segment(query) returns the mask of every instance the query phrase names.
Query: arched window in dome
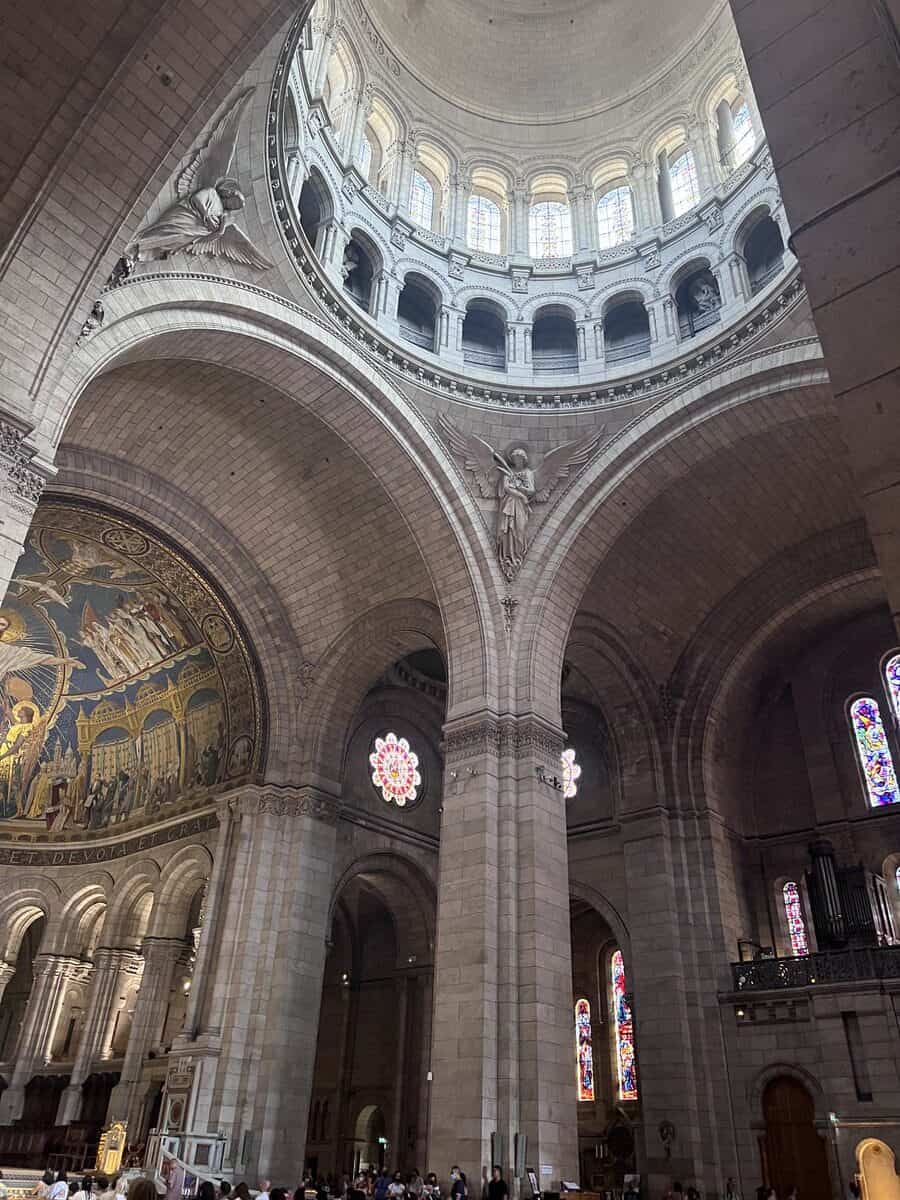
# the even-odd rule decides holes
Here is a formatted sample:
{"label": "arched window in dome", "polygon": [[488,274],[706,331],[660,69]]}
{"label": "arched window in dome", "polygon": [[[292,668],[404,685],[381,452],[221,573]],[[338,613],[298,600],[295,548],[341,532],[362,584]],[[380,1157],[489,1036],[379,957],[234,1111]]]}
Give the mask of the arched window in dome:
{"label": "arched window in dome", "polygon": [[799,888],[794,881],[788,881],[783,885],[782,894],[786,920],[790,939],[792,954],[796,957],[806,957],[809,953],[808,941]]}
{"label": "arched window in dome", "polygon": [[500,254],[502,245],[501,238],[501,213],[499,205],[488,197],[481,194],[472,194],[468,200],[467,223],[467,244],[474,250],[492,254]]}
{"label": "arched window in dome", "polygon": [[363,133],[359,149],[359,160],[358,165],[360,173],[369,181],[372,164],[373,156],[373,149],[372,144],[367,133]]}
{"label": "arched window in dome", "polygon": [[900,799],[900,792],[885,728],[877,701],[871,697],[860,697],[851,704],[849,712],[852,734],[870,806],[875,807],[897,803]]}
{"label": "arched window in dome", "polygon": [[571,215],[569,205],[560,201],[541,201],[532,205],[529,212],[529,253],[534,259],[564,258],[572,255],[572,236]]}
{"label": "arched window in dome", "polygon": [[625,184],[620,184],[605,192],[599,199],[596,206],[598,229],[598,244],[600,248],[612,248],[630,240],[634,236],[635,222],[632,190]]}
{"label": "arched window in dome", "polygon": [[734,167],[740,166],[748,160],[753,151],[755,143],[755,133],[749,106],[746,100],[739,98],[732,106],[732,112],[734,143]]}
{"label": "arched window in dome", "polygon": [[430,230],[432,226],[435,196],[434,189],[430,181],[420,172],[416,170],[413,174],[410,197],[410,215],[413,221],[422,228]]}
{"label": "arched window in dome", "polygon": [[696,207],[700,200],[699,188],[693,152],[686,146],[668,159],[668,173],[671,190],[672,216],[676,218]]}
{"label": "arched window in dome", "polygon": [[613,1015],[613,1023],[617,1069],[619,1100],[638,1100],[638,1089],[632,1013],[628,997],[623,956],[617,948],[610,957],[610,1008]]}
{"label": "arched window in dome", "polygon": [[900,653],[893,655],[885,664],[884,669],[885,685],[895,719],[900,725]]}
{"label": "arched window in dome", "polygon": [[575,1012],[576,1044],[577,1091],[578,1101],[594,1101],[595,1097],[591,1012],[590,1003],[585,997],[576,1001]]}

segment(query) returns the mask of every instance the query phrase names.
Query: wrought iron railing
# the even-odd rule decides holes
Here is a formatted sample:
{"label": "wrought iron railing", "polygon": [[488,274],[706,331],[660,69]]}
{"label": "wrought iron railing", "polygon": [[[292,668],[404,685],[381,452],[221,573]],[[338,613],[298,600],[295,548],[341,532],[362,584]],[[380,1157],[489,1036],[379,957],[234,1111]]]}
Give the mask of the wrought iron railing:
{"label": "wrought iron railing", "polygon": [[734,991],[774,990],[877,979],[900,978],[900,946],[866,947],[812,954],[802,957],[759,959],[731,964]]}

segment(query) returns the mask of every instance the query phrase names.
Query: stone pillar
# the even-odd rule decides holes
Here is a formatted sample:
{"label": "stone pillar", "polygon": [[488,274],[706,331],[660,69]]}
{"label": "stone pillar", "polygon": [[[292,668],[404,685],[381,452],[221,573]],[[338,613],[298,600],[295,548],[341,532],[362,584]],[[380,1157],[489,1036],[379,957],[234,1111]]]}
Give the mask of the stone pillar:
{"label": "stone pillar", "polygon": [[724,98],[716,108],[716,139],[720,169],[720,174],[724,177],[734,170],[735,162],[734,156],[735,144],[735,135],[733,114],[730,103]]}
{"label": "stone pillar", "polygon": [[711,153],[710,134],[708,124],[695,121],[688,128],[688,143],[694,155],[698,184],[698,188],[701,198],[713,189],[718,174],[713,169]]}
{"label": "stone pillar", "polygon": [[503,718],[486,713],[449,723],[445,730],[446,772],[443,802],[432,1057],[429,1152],[432,1162],[459,1162],[476,1188],[482,1170],[490,1166],[490,1137],[495,1130],[505,1136],[508,1168],[515,1132],[529,1137],[529,1154],[553,1172],[541,1181],[552,1190],[577,1173],[577,1114],[573,1085],[570,940],[565,806],[551,777],[558,775],[562,733],[532,718]]}
{"label": "stone pillar", "polygon": [[184,939],[148,937],[144,939],[141,949],[143,971],[119,1083],[112,1090],[106,1120],[124,1120],[133,1128],[138,1118],[146,1087],[142,1083],[143,1066],[148,1054],[161,1040],[176,966],[188,949]]}
{"label": "stone pillar", "polygon": [[328,69],[335,41],[340,29],[339,22],[335,22],[323,32],[319,55],[314,74],[311,80],[311,94],[313,98],[321,96],[326,82]]}
{"label": "stone pillar", "polygon": [[172,1052],[190,1065],[195,1079],[187,1111],[187,1128],[193,1133],[223,1132],[228,1140],[226,1163],[229,1171],[250,1177],[260,1174],[283,1179],[297,1178],[302,1168],[316,1048],[336,839],[337,805],[331,797],[314,789],[248,788],[235,808],[223,909],[209,977],[207,999],[197,1013],[194,1032],[176,1039]]}
{"label": "stone pillar", "polygon": [[654,173],[651,165],[642,161],[635,164],[631,173],[634,202],[636,230],[640,232],[651,228],[659,223],[658,217],[659,207],[658,198],[653,195],[652,181]]}
{"label": "stone pillar", "polygon": [[142,965],[138,953],[125,949],[99,948],[95,953],[87,1006],[87,1019],[80,1038],[69,1084],[61,1095],[56,1121],[56,1125],[66,1125],[78,1119],[81,1112],[82,1086],[89,1075],[95,1062],[109,1059],[112,1030],[113,1010],[126,976],[139,974]]}
{"label": "stone pillar", "polygon": [[397,203],[398,211],[408,216],[410,212],[410,203],[412,179],[416,163],[416,144],[411,135],[405,142],[400,144],[398,156],[398,186]]}
{"label": "stone pillar", "polygon": [[597,239],[592,236],[589,201],[591,194],[588,188],[582,184],[571,190],[570,194],[573,222],[573,248],[575,253],[587,251],[593,247]]}
{"label": "stone pillar", "polygon": [[471,183],[470,178],[465,171],[459,171],[450,177],[450,192],[452,199],[452,218],[447,232],[456,243],[467,244],[468,222],[468,205]]}
{"label": "stone pillar", "polygon": [[528,193],[523,179],[517,179],[510,198],[510,220],[509,251],[512,255],[523,256],[529,256],[530,252],[528,236]]}
{"label": "stone pillar", "polygon": [[48,477],[55,472],[55,468],[36,462],[34,448],[22,431],[0,418],[0,597],[5,594],[24,545],[34,511]]}
{"label": "stone pillar", "polygon": [[37,1070],[48,1062],[61,1013],[67,985],[83,977],[89,968],[81,959],[58,954],[39,954],[34,960],[33,983],[16,1048],[15,1064],[9,1087],[0,1096],[0,1125],[9,1125],[21,1116],[24,1104],[26,1086]]}
{"label": "stone pillar", "polygon": [[[350,149],[350,160],[362,172],[361,159],[361,150],[368,120],[372,113],[373,101],[373,91],[372,84],[367,84],[359,99]],[[366,178],[369,183],[368,174]]]}
{"label": "stone pillar", "polygon": [[657,168],[656,173],[659,209],[663,225],[673,219],[674,213],[671,179],[669,172],[669,159],[667,151],[663,150],[657,155]]}
{"label": "stone pillar", "polygon": [[403,1118],[407,1048],[408,1002],[410,978],[404,976],[397,981],[396,1029],[397,1047],[395,1058],[394,1093],[394,1107],[389,1150],[392,1161],[396,1164],[400,1161],[400,1151],[403,1134]]}

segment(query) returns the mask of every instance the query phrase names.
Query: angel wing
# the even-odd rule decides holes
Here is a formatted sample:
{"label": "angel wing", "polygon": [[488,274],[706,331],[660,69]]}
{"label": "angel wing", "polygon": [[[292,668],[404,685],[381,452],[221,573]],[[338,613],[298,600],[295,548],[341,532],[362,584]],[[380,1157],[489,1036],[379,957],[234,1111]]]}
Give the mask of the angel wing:
{"label": "angel wing", "polygon": [[233,224],[227,224],[221,233],[198,239],[185,248],[189,253],[197,255],[223,256],[231,261],[249,266],[259,270],[265,270],[273,267],[273,263],[260,254],[246,235]]}
{"label": "angel wing", "polygon": [[548,452],[535,470],[535,501],[539,503],[547,502],[558,484],[585,465],[595,453],[603,442],[606,429],[605,423],[597,432],[577,441],[570,441],[559,446]]}
{"label": "angel wing", "polygon": [[250,87],[241,92],[213,130],[206,144],[194,153],[191,161],[180,174],[176,184],[177,194],[180,200],[204,188],[212,188],[228,174],[235,147],[240,121],[254,88]]}
{"label": "angel wing", "polygon": [[445,415],[439,415],[440,428],[452,454],[462,460],[465,468],[473,473],[481,496],[486,499],[496,496],[496,470],[502,458],[488,443],[476,435],[463,433]]}

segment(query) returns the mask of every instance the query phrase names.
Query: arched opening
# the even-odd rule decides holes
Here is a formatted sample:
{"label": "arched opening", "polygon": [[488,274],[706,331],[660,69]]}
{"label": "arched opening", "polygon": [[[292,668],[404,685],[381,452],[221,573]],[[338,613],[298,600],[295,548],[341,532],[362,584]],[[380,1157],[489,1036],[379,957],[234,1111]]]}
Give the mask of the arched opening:
{"label": "arched opening", "polygon": [[536,374],[573,374],[578,372],[578,353],[577,332],[574,319],[569,311],[558,305],[540,309],[534,320],[532,331],[532,353],[533,369]]}
{"label": "arched opening", "polygon": [[413,866],[397,856],[376,855],[346,873],[333,910],[332,934],[324,975],[316,1059],[306,1146],[306,1166],[316,1174],[352,1174],[363,1168],[389,1164],[393,1170],[410,1171],[424,1157],[428,1116],[426,1072],[430,1050],[433,965],[434,894],[430,886]]}
{"label": "arched opening", "polygon": [[831,1190],[825,1142],[816,1129],[814,1100],[801,1082],[792,1076],[782,1075],[771,1080],[766,1086],[762,1099],[765,1130],[763,1145],[763,1165],[766,1182],[780,1195],[786,1196],[795,1185],[804,1196],[830,1196]]}
{"label": "arched opening", "polygon": [[743,245],[743,253],[752,295],[759,292],[781,272],[783,266],[784,244],[781,232],[776,222],[768,215],[757,222],[746,238]]}
{"label": "arched opening", "polygon": [[639,1111],[630,989],[621,942],[605,916],[586,900],[573,896],[570,901],[573,978],[573,1091],[577,1098],[579,1159],[582,1187],[592,1192],[621,1194],[626,1175],[637,1170],[637,1146],[635,1131]]}
{"label": "arched opening", "polygon": [[297,207],[300,225],[310,245],[318,254],[321,250],[321,243],[325,225],[333,212],[327,187],[320,173],[314,167],[302,186]]}
{"label": "arched opening", "polygon": [[371,312],[374,298],[374,282],[381,269],[381,258],[370,239],[361,231],[354,229],[344,252],[342,267],[343,289],[364,311]]}
{"label": "arched opening", "polygon": [[619,363],[646,356],[650,353],[651,339],[649,317],[642,298],[613,300],[605,316],[603,325],[605,356],[607,364]]}
{"label": "arched opening", "polygon": [[691,271],[679,284],[675,294],[680,336],[683,340],[692,337],[715,324],[719,321],[722,302],[717,282],[708,265],[704,264]]}
{"label": "arched opening", "polygon": [[462,341],[464,360],[467,365],[496,370],[506,370],[506,320],[497,307],[488,301],[474,300],[468,304],[463,324]]}
{"label": "arched opening", "polygon": [[423,349],[434,352],[436,335],[438,303],[431,286],[422,276],[411,274],[406,277],[399,299],[397,314],[401,337]]}
{"label": "arched opening", "polygon": [[15,964],[15,971],[7,985],[0,1003],[0,1061],[9,1061],[13,1056],[33,983],[34,960],[39,950],[44,933],[46,921],[43,915],[37,914],[32,917],[23,935]]}
{"label": "arched opening", "polygon": [[856,1157],[862,1200],[900,1200],[900,1181],[896,1169],[894,1152],[883,1142],[875,1138],[868,1138],[859,1143],[856,1150]]}

